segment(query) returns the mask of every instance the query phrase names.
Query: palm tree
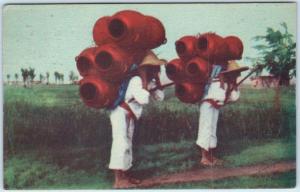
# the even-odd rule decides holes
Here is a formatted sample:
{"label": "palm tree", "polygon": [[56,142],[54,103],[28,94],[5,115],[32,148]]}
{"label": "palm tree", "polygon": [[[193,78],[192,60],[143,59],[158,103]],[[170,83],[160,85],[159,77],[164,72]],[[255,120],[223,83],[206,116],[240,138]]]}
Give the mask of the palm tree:
{"label": "palm tree", "polygon": [[6,75],[8,83],[9,85],[10,79],[10,74],[8,74]]}
{"label": "palm tree", "polygon": [[40,74],[39,77],[40,82],[42,83],[45,78],[44,75]]}
{"label": "palm tree", "polygon": [[54,73],[55,78],[55,82],[57,85],[57,81],[58,81],[60,77],[59,78],[59,74],[56,70]]}
{"label": "palm tree", "polygon": [[70,71],[69,75],[69,79],[71,83],[75,83],[74,82],[75,78],[74,80],[75,76],[75,75],[73,71]]}
{"label": "palm tree", "polygon": [[17,83],[18,80],[18,76],[19,77],[17,73],[16,72],[14,76]]}
{"label": "palm tree", "polygon": [[31,84],[32,83],[36,75],[35,74],[35,69],[31,68],[30,67],[28,72],[29,74]]}
{"label": "palm tree", "polygon": [[28,69],[25,69],[21,68],[21,72],[23,79],[24,86],[26,89],[28,79],[29,73]]}
{"label": "palm tree", "polygon": [[61,73],[60,75],[60,79],[62,84],[64,83],[64,74]]}
{"label": "palm tree", "polygon": [[49,72],[46,72],[46,76],[47,82],[46,84],[48,85],[49,84],[49,80],[50,74]]}

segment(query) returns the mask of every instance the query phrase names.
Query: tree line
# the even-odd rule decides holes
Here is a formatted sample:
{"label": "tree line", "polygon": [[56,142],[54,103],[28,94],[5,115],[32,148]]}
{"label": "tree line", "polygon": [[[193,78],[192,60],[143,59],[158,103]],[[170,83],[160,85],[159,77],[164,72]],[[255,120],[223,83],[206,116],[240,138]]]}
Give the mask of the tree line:
{"label": "tree line", "polygon": [[[35,81],[36,76],[36,72],[34,68],[28,67],[30,68],[21,68],[21,75],[24,88],[25,87],[29,87],[33,85],[34,84],[40,84],[45,83],[43,84],[49,85],[50,84],[49,80],[50,78],[50,74],[48,71],[44,74],[40,73],[39,76],[39,80]],[[54,75],[55,83],[56,84],[63,84],[64,82],[64,74],[56,71],[52,74]],[[11,80],[11,74],[6,74],[7,82],[9,84],[15,83],[13,84],[18,84],[19,80],[19,76],[20,77],[18,73],[15,73],[14,76],[14,81]],[[70,71],[69,74],[69,80],[71,83],[72,84],[76,84],[79,78],[73,71]]]}

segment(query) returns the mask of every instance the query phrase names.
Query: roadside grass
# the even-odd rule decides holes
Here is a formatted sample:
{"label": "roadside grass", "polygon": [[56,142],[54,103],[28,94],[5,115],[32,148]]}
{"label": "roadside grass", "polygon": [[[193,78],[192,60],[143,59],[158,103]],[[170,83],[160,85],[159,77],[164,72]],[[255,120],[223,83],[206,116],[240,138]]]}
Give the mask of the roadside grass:
{"label": "roadside grass", "polygon": [[4,179],[4,185],[5,189],[78,189],[111,188],[111,181],[106,178],[104,173],[100,171],[96,174],[92,175],[83,170],[77,170],[75,171],[68,168],[69,167],[60,168],[56,165],[42,161],[35,154],[31,153],[32,154],[20,154],[13,156],[9,161],[5,162]]}
{"label": "roadside grass", "polygon": [[[89,148],[73,149],[69,147],[55,150],[24,151],[15,155],[9,156],[4,163],[4,181],[6,189],[104,189],[111,188],[113,179],[113,175],[108,169],[108,155],[102,155],[97,148]],[[203,168],[198,164],[200,157],[198,150],[193,141],[180,141],[182,142],[147,145],[140,146],[134,150],[135,154],[134,166],[132,170],[135,175],[143,179],[156,176]],[[276,139],[272,139],[267,141],[247,140],[236,141],[223,146],[220,152],[220,157],[226,161],[224,167],[235,167],[261,163],[274,163],[286,160],[295,160],[296,153],[294,141],[290,140]],[[162,186],[162,188],[176,188],[177,185],[180,188],[241,188],[270,187],[291,187],[294,185],[295,175],[292,171],[290,174],[280,174],[273,176],[244,177],[227,179],[216,181],[186,184],[181,184]],[[272,181],[277,183],[277,179],[281,181],[276,184],[272,184]],[[236,145],[239,145],[239,151],[236,151]],[[230,151],[234,151],[233,155]]]}

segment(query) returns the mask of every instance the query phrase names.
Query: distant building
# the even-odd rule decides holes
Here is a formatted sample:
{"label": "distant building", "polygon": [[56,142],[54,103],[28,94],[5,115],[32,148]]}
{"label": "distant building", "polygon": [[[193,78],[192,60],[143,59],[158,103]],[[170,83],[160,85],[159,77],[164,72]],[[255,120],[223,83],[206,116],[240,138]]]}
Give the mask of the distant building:
{"label": "distant building", "polygon": [[79,83],[80,85],[79,80],[74,80],[72,83],[76,85],[79,85]]}
{"label": "distant building", "polygon": [[255,88],[259,89],[264,88],[269,88],[276,87],[278,84],[279,83],[279,79],[271,75],[265,75],[267,76],[262,76],[252,77],[250,78],[252,87]]}
{"label": "distant building", "polygon": [[30,82],[34,85],[41,84],[42,84],[42,81],[37,80],[35,81]]}

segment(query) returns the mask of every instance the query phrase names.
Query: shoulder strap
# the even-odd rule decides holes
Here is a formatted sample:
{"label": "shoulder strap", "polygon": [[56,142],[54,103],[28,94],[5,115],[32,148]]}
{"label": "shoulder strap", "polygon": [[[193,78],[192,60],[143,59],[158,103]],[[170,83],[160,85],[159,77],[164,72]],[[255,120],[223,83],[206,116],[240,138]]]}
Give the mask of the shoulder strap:
{"label": "shoulder strap", "polygon": [[201,105],[203,102],[207,102],[211,104],[214,108],[218,109],[222,107],[223,106],[225,105],[221,105],[217,103],[218,101],[211,99],[204,99],[201,101]]}
{"label": "shoulder strap", "polygon": [[127,103],[123,101],[120,105],[120,107],[121,107],[127,111],[128,112],[128,116],[132,118],[136,121],[137,119],[136,115],[134,113],[130,107]]}
{"label": "shoulder strap", "polygon": [[[118,94],[118,96],[114,102],[109,108],[112,109],[114,109],[119,105],[125,100],[125,97],[129,83],[130,80],[132,76],[126,76],[126,77],[122,82],[119,89]],[[136,70],[137,66],[136,64],[133,64],[129,70],[129,73],[135,70]]]}

